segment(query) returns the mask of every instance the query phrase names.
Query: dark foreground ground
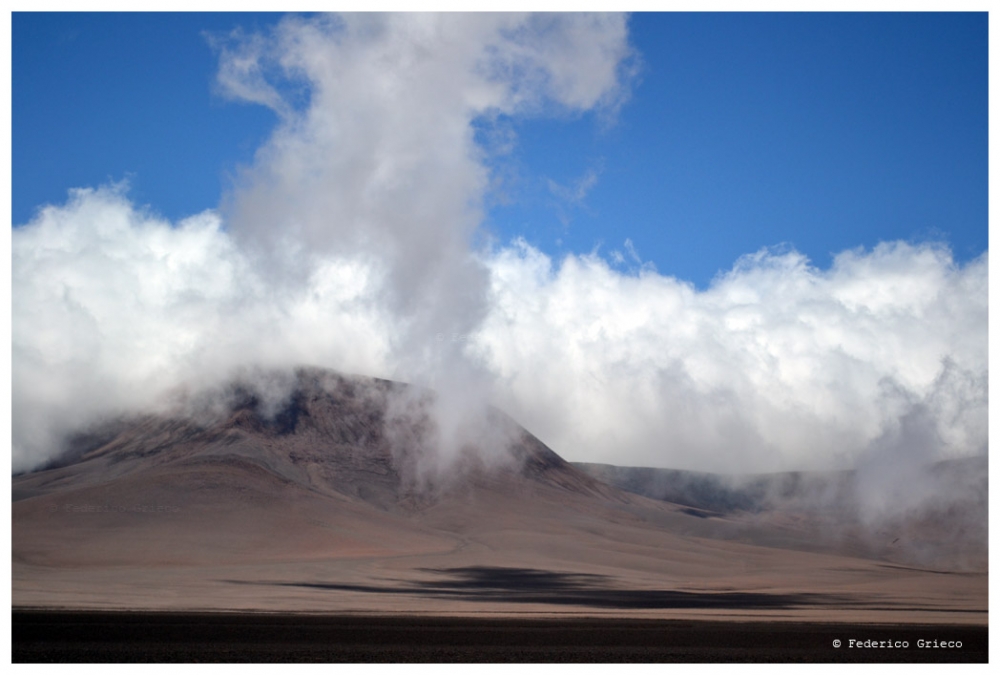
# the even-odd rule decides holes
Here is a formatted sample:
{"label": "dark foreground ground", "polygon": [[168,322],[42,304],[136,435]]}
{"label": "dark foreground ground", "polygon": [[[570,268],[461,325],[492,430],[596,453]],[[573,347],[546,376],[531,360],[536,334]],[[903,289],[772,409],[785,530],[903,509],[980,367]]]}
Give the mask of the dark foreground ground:
{"label": "dark foreground ground", "polygon": [[14,662],[540,662],[988,662],[988,631],[986,627],[694,621],[633,619],[545,619],[331,616],[280,614],[251,614],[13,610],[12,615],[12,657]]}

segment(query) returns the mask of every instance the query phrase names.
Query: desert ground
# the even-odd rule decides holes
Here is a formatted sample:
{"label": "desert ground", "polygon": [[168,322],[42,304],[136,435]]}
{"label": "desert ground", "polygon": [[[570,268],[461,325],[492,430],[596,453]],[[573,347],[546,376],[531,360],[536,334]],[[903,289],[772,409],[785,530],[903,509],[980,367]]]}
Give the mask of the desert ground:
{"label": "desert ground", "polygon": [[[293,397],[277,414],[264,414],[254,394],[238,391],[221,417],[199,419],[158,414],[111,422],[77,437],[62,460],[13,479],[12,576],[15,651],[24,661],[83,654],[38,641],[31,627],[59,625],[70,617],[110,617],[96,612],[144,612],[142,621],[168,621],[165,617],[250,616],[335,622],[337,617],[380,622],[381,630],[399,630],[407,622],[504,621],[513,636],[522,621],[643,622],[680,627],[724,622],[734,642],[760,640],[759,623],[813,631],[817,659],[879,660],[885,652],[829,651],[830,635],[851,628],[861,638],[923,631],[964,630],[966,650],[932,657],[975,660],[972,645],[980,639],[984,661],[987,615],[986,540],[957,540],[940,513],[894,522],[895,531],[869,533],[855,521],[833,522],[834,513],[789,506],[752,509],[732,503],[733,495],[660,498],[622,489],[623,480],[598,467],[571,464],[498,412],[491,421],[509,441],[499,456],[469,450],[442,468],[425,457],[421,432],[401,446],[385,434],[386,401],[403,385],[303,370]],[[560,653],[523,652],[526,660],[593,660],[572,647],[587,633],[579,622]],[[174,660],[159,642],[138,657],[137,646],[102,652],[104,660]],[[407,652],[431,660],[506,660],[499,651]],[[631,646],[620,660],[669,660],[679,655]],[[284,659],[339,660],[332,652],[294,653]],[[686,660],[710,660],[705,644]],[[985,508],[985,481],[981,500],[962,508]],[[216,660],[245,660],[216,650]],[[347,649],[344,660],[366,660]]]}

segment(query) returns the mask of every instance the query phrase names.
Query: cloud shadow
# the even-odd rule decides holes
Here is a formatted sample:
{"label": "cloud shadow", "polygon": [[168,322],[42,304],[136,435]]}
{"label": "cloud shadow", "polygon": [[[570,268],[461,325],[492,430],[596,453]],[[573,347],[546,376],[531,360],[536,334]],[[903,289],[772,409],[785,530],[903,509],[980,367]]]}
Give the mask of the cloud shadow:
{"label": "cloud shadow", "polygon": [[262,584],[320,590],[385,594],[397,594],[472,602],[498,602],[579,606],[603,609],[785,609],[799,606],[854,604],[846,597],[812,593],[791,593],[691,591],[619,588],[611,584],[611,578],[604,575],[557,572],[539,569],[483,566],[469,566],[452,568],[420,569],[439,578],[422,581],[399,581],[393,585],[371,585],[312,581],[290,582],[259,582],[229,581],[233,583]]}

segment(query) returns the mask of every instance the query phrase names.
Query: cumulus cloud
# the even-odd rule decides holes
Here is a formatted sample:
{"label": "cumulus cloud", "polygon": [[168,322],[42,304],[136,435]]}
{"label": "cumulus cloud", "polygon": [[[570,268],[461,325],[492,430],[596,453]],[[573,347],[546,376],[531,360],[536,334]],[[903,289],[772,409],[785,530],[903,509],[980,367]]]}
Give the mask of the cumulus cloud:
{"label": "cumulus cloud", "polygon": [[236,247],[216,214],[208,212],[172,225],[131,205],[120,188],[73,191],[67,205],[44,207],[31,223],[14,231],[12,239],[12,305],[13,469],[28,469],[58,452],[60,436],[100,416],[135,412],[163,405],[165,395],[178,393],[178,388],[208,386],[246,366],[283,367],[293,363],[319,363],[350,372],[377,372],[385,366],[390,331],[384,311],[375,304],[376,272],[361,262],[331,257],[316,266],[306,283],[292,289],[269,284],[254,268],[250,258]]}
{"label": "cumulus cloud", "polygon": [[489,150],[476,142],[492,119],[509,138],[508,117],[614,110],[627,96],[629,51],[626,19],[617,15],[366,15],[284,20],[272,34],[219,38],[220,85],[230,96],[279,111],[279,124],[219,209],[173,224],[131,203],[122,187],[74,190],[65,205],[47,207],[13,234],[13,469],[35,467],[58,452],[61,435],[102,416],[155,408],[189,390],[214,386],[244,369],[311,365],[416,382],[437,389],[438,439],[454,451],[483,430],[472,416],[484,401],[493,401],[567,459],[706,470],[753,471],[877,465],[885,457],[919,461],[986,452],[987,258],[957,265],[944,245],[887,243],[869,251],[844,251],[823,271],[797,252],[764,250],[744,257],[703,292],[644,263],[629,242],[624,245],[635,265],[626,271],[596,254],[555,260],[522,242],[483,249],[478,236],[491,179]]}
{"label": "cumulus cloud", "polygon": [[[818,270],[800,253],[761,251],[743,258],[704,291],[646,267],[633,274],[620,273],[599,256],[569,256],[558,263],[522,242],[492,257],[492,310],[473,346],[496,374],[504,407],[552,446],[581,461],[737,472],[850,467],[877,447],[928,460],[986,452],[987,259],[985,255],[963,267],[955,264],[947,247],[885,243],[870,251],[841,252],[829,270]],[[915,445],[904,425],[916,415],[935,433]]]}

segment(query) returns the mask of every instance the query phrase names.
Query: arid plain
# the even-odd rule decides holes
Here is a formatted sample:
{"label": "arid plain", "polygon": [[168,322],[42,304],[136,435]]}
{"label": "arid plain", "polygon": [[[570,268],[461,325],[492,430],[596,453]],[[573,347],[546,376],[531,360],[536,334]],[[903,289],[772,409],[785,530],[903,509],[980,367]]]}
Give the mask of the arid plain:
{"label": "arid plain", "polygon": [[[12,602],[15,608],[277,611],[425,615],[627,617],[892,623],[987,624],[986,542],[979,531],[956,530],[941,519],[969,519],[961,509],[922,515],[880,533],[817,508],[710,508],[679,493],[678,504],[619,489],[624,469],[570,464],[498,411],[490,421],[507,441],[505,453],[486,455],[471,448],[443,467],[423,456],[419,429],[427,420],[409,419],[410,443],[391,442],[385,430],[388,399],[408,389],[400,384],[300,370],[295,393],[281,410],[266,415],[252,391],[237,392],[225,414],[210,421],[154,416],[111,423],[76,439],[72,453],[47,469],[14,477]],[[974,467],[983,487],[963,508],[985,510],[985,473]]]}

